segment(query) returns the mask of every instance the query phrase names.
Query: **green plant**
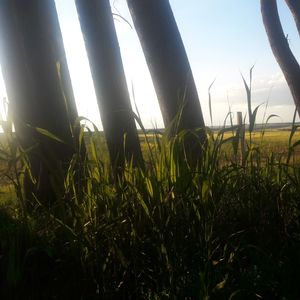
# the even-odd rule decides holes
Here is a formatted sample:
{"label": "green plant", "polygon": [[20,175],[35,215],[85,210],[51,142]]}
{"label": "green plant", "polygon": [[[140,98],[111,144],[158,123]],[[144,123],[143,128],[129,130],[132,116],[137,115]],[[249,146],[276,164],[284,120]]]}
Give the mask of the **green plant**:
{"label": "green plant", "polygon": [[[201,164],[193,165],[184,157],[185,145],[185,135],[199,133],[183,131],[170,138],[168,132],[148,134],[137,116],[142,129],[144,142],[143,147],[147,158],[145,168],[134,167],[131,160],[126,162],[123,172],[116,178],[107,160],[107,154],[102,134],[92,123],[93,131],[82,127],[76,150],[66,174],[55,174],[63,183],[63,193],[57,193],[52,207],[48,207],[36,197],[33,209],[25,212],[21,197],[23,172],[30,172],[30,165],[26,165],[26,151],[12,160],[10,154],[2,157],[4,162],[9,162],[16,173],[11,177],[16,187],[17,206],[12,207],[17,214],[0,215],[0,221],[5,225],[0,233],[0,278],[6,278],[1,288],[9,292],[10,297],[22,295],[23,299],[59,298],[102,299],[246,299],[264,298],[293,299],[299,298],[298,286],[300,261],[298,255],[300,248],[299,166],[293,158],[297,144],[294,140],[297,129],[294,122],[289,143],[288,162],[271,153],[265,159],[259,144],[254,147],[255,137],[248,139],[249,132],[245,134],[248,152],[243,163],[236,159],[237,152],[236,143],[240,137],[237,133],[238,126],[223,127],[217,134],[207,128],[207,144],[202,149]],[[80,154],[84,140],[89,155],[84,161]],[[14,149],[9,139],[7,149]],[[23,168],[19,165],[20,158],[24,159]],[[45,132],[49,139],[54,137]],[[251,134],[256,132],[253,125]]]}

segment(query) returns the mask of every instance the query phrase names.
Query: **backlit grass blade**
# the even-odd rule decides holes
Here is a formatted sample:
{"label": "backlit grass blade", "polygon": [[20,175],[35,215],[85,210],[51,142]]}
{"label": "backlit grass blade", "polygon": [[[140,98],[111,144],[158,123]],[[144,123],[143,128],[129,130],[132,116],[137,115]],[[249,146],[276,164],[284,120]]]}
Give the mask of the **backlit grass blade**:
{"label": "backlit grass blade", "polygon": [[215,78],[210,85],[208,89],[209,106],[210,119],[211,121],[211,126],[213,126],[212,113],[212,104],[211,93],[211,89],[216,80],[216,78]]}
{"label": "backlit grass blade", "polygon": [[37,127],[33,127],[29,125],[28,126],[32,128],[37,132],[44,136],[56,141],[60,143],[66,144],[66,142],[64,141],[56,135],[47,130],[46,130],[42,128]]}
{"label": "backlit grass blade", "polygon": [[249,86],[247,83],[243,75],[244,74],[241,74],[244,85],[246,91],[247,101],[248,110],[249,122],[250,126],[252,126],[251,123],[253,121],[252,116],[252,105],[251,101],[252,101],[251,97],[252,81],[252,73],[254,66],[254,64],[250,69],[249,76],[250,80],[249,81]]}
{"label": "backlit grass blade", "polygon": [[250,118],[249,130],[251,133],[254,129],[255,124],[256,120],[256,118],[258,110],[261,105],[258,105],[254,110]]}

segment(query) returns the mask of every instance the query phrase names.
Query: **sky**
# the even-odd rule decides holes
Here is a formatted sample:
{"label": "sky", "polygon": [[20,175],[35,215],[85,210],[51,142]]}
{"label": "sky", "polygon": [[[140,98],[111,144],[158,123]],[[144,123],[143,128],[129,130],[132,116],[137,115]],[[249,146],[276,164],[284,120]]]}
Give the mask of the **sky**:
{"label": "sky", "polygon": [[[211,125],[208,106],[208,88],[211,82],[216,78],[215,82],[211,91],[212,97],[213,125],[222,125],[227,114],[230,106],[235,118],[237,111],[247,112],[246,95],[241,75],[242,73],[248,81],[250,68],[254,65],[253,74],[253,107],[262,104],[258,116],[258,122],[262,121],[264,115],[275,114],[279,116],[272,122],[291,122],[295,107],[291,95],[281,71],[272,53],[262,22],[259,0],[169,0],[188,55],[196,84],[206,124]],[[55,0],[60,22],[70,72],[79,115],[89,118],[101,129],[102,127],[87,58],[75,7],[74,0]],[[144,125],[149,128],[164,126],[163,125],[158,103],[149,72],[135,30],[120,18],[116,16],[115,21],[127,82],[130,92],[132,104],[135,100]],[[291,49],[300,63],[300,40],[291,14],[283,0],[278,0],[278,6],[281,19],[284,30],[288,37]],[[125,0],[111,0],[113,12],[120,15],[133,25]],[[6,96],[3,80],[0,75],[0,99]],[[268,102],[267,112],[264,110]]]}

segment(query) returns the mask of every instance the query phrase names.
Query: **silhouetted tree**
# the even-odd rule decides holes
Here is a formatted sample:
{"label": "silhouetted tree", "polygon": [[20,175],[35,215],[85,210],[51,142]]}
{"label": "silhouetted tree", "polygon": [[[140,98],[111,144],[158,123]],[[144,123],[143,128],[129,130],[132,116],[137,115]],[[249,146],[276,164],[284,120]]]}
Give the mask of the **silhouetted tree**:
{"label": "silhouetted tree", "polygon": [[83,0],[75,0],[76,5],[88,56],[93,80],[102,122],[112,164],[114,168],[122,168],[126,159],[133,159],[134,164],[143,165],[141,150],[133,114],[131,107],[129,94],[128,90],[119,47],[109,0],[93,0],[89,1]]}
{"label": "silhouetted tree", "polygon": [[299,64],[290,49],[287,38],[284,33],[281,24],[278,11],[277,4],[276,0],[261,0],[261,10],[263,21],[270,44],[271,48],[276,59],[284,75],[292,95],[299,114],[300,116],[300,68]]}
{"label": "silhouetted tree", "polygon": [[[41,200],[52,201],[53,195],[53,187],[50,183],[53,179],[55,173],[65,169],[74,151],[71,128],[70,124],[74,122],[77,116],[76,107],[73,94],[55,5],[53,0],[1,0],[0,5],[0,28],[1,66],[10,104],[13,109],[13,118],[17,135],[25,149],[35,145],[35,149],[29,152],[29,156],[32,167],[33,173],[38,179],[39,183],[29,188],[28,193],[35,192]],[[60,143],[41,134],[30,127],[37,127],[45,129],[63,140],[66,144]],[[51,170],[55,170],[54,174]]]}
{"label": "silhouetted tree", "polygon": [[297,28],[299,34],[300,36],[300,1],[298,0],[285,0],[291,11],[293,15]]}
{"label": "silhouetted tree", "polygon": [[[150,71],[158,99],[165,126],[168,127],[175,118],[181,111],[180,121],[178,125],[178,130],[187,129],[196,129],[205,126],[197,91],[188,59],[171,7],[168,0],[152,1],[154,0],[127,0],[128,5]],[[205,135],[203,130],[202,135],[203,140],[205,140]]]}

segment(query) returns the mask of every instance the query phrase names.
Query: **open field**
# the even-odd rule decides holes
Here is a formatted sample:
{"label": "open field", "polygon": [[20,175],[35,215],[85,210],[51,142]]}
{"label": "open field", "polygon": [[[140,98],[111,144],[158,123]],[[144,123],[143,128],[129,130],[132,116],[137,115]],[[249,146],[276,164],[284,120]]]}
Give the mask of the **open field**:
{"label": "open field", "polygon": [[[296,145],[288,165],[289,147],[300,139],[300,135],[297,131],[289,144],[290,132],[284,129],[267,129],[262,140],[260,131],[253,132],[251,139],[246,133],[246,149],[254,152],[246,156],[242,163],[234,153],[230,130],[222,135],[213,132],[198,169],[185,161],[180,140],[165,141],[160,135],[149,133],[140,137],[147,162],[146,169],[134,168],[129,164],[125,167],[123,175],[116,181],[112,181],[112,170],[104,163],[108,158],[102,133],[86,133],[87,148],[91,152],[96,149],[97,155],[91,154],[88,161],[84,162],[79,178],[69,171],[57,191],[61,190],[51,207],[41,199],[31,199],[31,208],[21,207],[24,199],[12,192],[13,185],[7,180],[8,171],[18,170],[13,157],[9,160],[3,158],[1,164],[2,185],[0,191],[0,299],[126,299],[290,299],[300,299],[299,285],[300,277],[300,175],[299,156]],[[13,181],[17,190],[23,190],[22,182]],[[273,159],[265,159],[273,153]]]}
{"label": "open field", "polygon": [[[289,141],[290,135],[290,130],[286,129],[270,129],[263,132],[259,131],[255,131],[252,135],[252,146],[257,148],[261,151],[262,156],[267,157],[272,153],[278,158],[286,158],[288,152],[289,146],[289,142],[292,145],[300,139],[300,131],[296,131],[291,141]],[[300,147],[298,150],[296,146],[293,152],[293,157],[295,160],[295,162],[300,162]],[[250,140],[249,133],[246,133],[245,138],[246,138],[246,142],[249,146]],[[224,135],[224,139],[229,138],[233,133],[227,133]]]}
{"label": "open field", "polygon": [[[289,145],[290,131],[289,124],[285,124],[282,128],[279,124],[271,125],[263,132],[259,130],[252,132],[252,145],[259,148],[262,157],[267,158],[272,152],[275,158],[280,159],[286,159]],[[0,207],[8,203],[15,203],[15,194],[14,187],[6,175],[7,169],[8,168],[7,161],[2,160],[0,163],[0,173],[1,177],[0,182]],[[91,153],[90,144],[92,138],[100,160],[107,165],[109,161],[108,152],[105,142],[103,132],[99,132],[98,134],[86,134],[85,141],[89,153]],[[143,154],[145,158],[149,158],[149,147],[155,149],[156,138],[162,138],[163,130],[159,129],[159,134],[150,132],[146,134],[140,132],[139,136],[141,143]],[[233,155],[233,146],[229,143],[222,146],[221,151],[221,157]],[[300,163],[300,145],[298,150],[297,147],[293,152],[293,163],[297,164]],[[0,145],[2,145],[2,149],[5,149],[6,140],[4,134],[0,134]],[[300,129],[293,135],[292,144],[299,140],[300,140]],[[223,137],[224,140],[233,136],[233,132],[226,132]],[[249,143],[249,133],[246,131],[246,143]],[[215,139],[217,136],[219,131],[214,131]]]}
{"label": "open field", "polygon": [[[255,130],[252,134],[252,138],[251,142],[253,147],[257,147],[260,151],[263,157],[268,157],[272,153],[278,158],[286,158],[290,144],[292,145],[300,139],[300,130],[298,130],[294,133],[293,138],[289,141],[291,133],[291,124],[283,124],[282,128],[280,124],[275,124],[267,126],[263,131],[261,129]],[[155,144],[155,140],[157,136],[161,136],[162,130],[159,130],[160,134],[150,133],[147,134],[147,139],[150,145]],[[142,143],[142,148],[145,155],[147,155],[148,150],[148,146],[145,142],[146,139],[144,134],[140,132],[139,136]],[[222,147],[223,154],[232,154],[232,145],[229,143]],[[293,157],[295,160],[295,162],[300,162],[300,146],[298,150],[297,146],[293,151]],[[234,131],[229,131],[225,132],[221,139],[225,140],[228,139],[237,133]],[[245,137],[245,141],[246,145],[250,146],[250,134],[246,130]],[[214,138],[217,138],[219,131],[214,129]]]}

